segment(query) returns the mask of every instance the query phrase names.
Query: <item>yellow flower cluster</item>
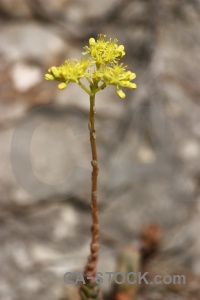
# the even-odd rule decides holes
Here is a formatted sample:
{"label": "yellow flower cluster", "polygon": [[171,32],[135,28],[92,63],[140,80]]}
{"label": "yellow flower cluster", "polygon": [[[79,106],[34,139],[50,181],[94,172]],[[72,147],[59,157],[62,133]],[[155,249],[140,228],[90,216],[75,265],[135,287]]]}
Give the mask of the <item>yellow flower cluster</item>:
{"label": "yellow flower cluster", "polygon": [[62,83],[58,85],[58,89],[62,89],[66,88],[68,83],[70,82],[74,82],[79,83],[80,79],[84,78],[88,76],[87,70],[91,63],[88,59],[83,60],[79,61],[74,59],[70,60],[66,60],[64,65],[59,66],[61,67],[57,67],[53,66],[48,70],[49,74],[45,74],[45,79],[50,80],[56,80],[62,82]]}
{"label": "yellow flower cluster", "polygon": [[106,84],[115,85],[117,88],[117,94],[122,98],[126,97],[123,91],[119,89],[119,86],[129,88],[135,89],[138,86],[130,81],[136,78],[136,74],[131,72],[132,71],[125,71],[125,66],[124,68],[123,64],[116,64],[112,67],[106,67],[104,70],[103,75],[103,79]]}
{"label": "yellow flower cluster", "polygon": [[[117,45],[117,39],[111,40],[113,39],[106,40],[106,35],[100,34],[97,40],[93,38],[89,38],[89,46],[84,46],[85,52],[81,53],[84,55],[89,54],[89,59],[83,59],[79,61],[74,59],[65,61],[65,64],[58,67],[53,66],[47,71],[50,72],[44,76],[48,80],[56,80],[61,82],[58,86],[59,89],[63,89],[66,88],[69,82],[75,82],[79,84],[89,95],[94,95],[98,91],[105,88],[107,84],[108,85],[115,85],[119,97],[124,98],[126,94],[118,87],[135,89],[137,87],[135,83],[131,82],[136,76],[136,74],[130,71],[126,71],[126,67],[121,64],[117,63],[125,54],[123,45]],[[89,89],[80,81],[85,77],[89,84]]]}
{"label": "yellow flower cluster", "polygon": [[117,43],[117,39],[112,40],[112,39],[105,41],[106,35],[100,34],[98,39],[96,42],[94,38],[90,38],[89,41],[89,46],[83,47],[86,51],[82,53],[84,55],[89,53],[91,57],[97,65],[98,66],[106,64],[110,62],[116,62],[116,60],[122,58],[125,54],[123,45],[118,46]]}

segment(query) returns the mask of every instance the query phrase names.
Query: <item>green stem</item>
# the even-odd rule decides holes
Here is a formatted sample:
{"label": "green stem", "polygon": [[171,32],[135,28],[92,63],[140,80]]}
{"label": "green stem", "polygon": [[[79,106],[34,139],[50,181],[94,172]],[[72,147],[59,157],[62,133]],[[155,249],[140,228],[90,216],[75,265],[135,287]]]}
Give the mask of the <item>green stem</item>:
{"label": "green stem", "polygon": [[91,94],[90,90],[89,90],[82,84],[80,80],[79,79],[78,83],[81,88],[88,94],[91,96]]}
{"label": "green stem", "polygon": [[86,77],[87,80],[90,85],[92,85],[92,82],[89,77]]}
{"label": "green stem", "polygon": [[92,162],[91,160],[92,168],[92,174],[91,181],[92,179],[91,192],[91,212],[92,218],[91,235],[90,254],[86,265],[84,271],[84,277],[87,285],[81,285],[80,290],[79,289],[81,300],[89,299],[102,300],[101,294],[100,287],[96,282],[97,264],[98,259],[99,241],[99,223],[98,214],[99,214],[97,202],[97,195],[98,173],[99,173],[97,151],[96,146],[95,123],[95,92],[98,87],[98,83],[95,82],[89,86],[91,91],[90,96],[90,108],[89,123],[90,141],[92,156]]}
{"label": "green stem", "polygon": [[95,91],[96,94],[99,90],[102,90],[106,87],[106,83],[104,83],[98,87]]}
{"label": "green stem", "polygon": [[91,240],[90,257],[89,255],[88,261],[85,268],[84,273],[85,278],[89,277],[92,278],[88,281],[94,284],[96,277],[96,267],[98,258],[99,240],[99,225],[98,214],[97,195],[98,171],[99,173],[98,162],[96,145],[95,126],[95,95],[93,91],[95,90],[96,86],[92,85],[94,86],[91,86],[90,107],[89,125],[90,137],[90,141],[92,156],[92,162],[91,160],[92,168],[92,176],[91,181],[92,179],[91,192],[91,211],[92,219],[91,234],[92,232]]}
{"label": "green stem", "polygon": [[92,163],[91,161],[92,167],[92,179],[91,198],[92,218],[93,219],[92,236],[92,243],[94,244],[98,244],[99,238],[99,227],[98,214],[97,197],[98,172],[99,174],[98,162],[96,144],[95,122],[95,95],[94,95],[90,97],[90,139],[92,155]]}
{"label": "green stem", "polygon": [[92,168],[92,175],[91,198],[91,205],[92,223],[91,232],[92,230],[91,252],[85,270],[85,275],[88,276],[92,277],[92,280],[95,280],[96,276],[96,268],[98,256],[99,240],[99,224],[98,215],[97,194],[98,172],[99,172],[98,163],[96,144],[95,125],[95,94],[90,96],[90,115],[89,122],[90,140],[92,155],[92,162],[91,160]]}

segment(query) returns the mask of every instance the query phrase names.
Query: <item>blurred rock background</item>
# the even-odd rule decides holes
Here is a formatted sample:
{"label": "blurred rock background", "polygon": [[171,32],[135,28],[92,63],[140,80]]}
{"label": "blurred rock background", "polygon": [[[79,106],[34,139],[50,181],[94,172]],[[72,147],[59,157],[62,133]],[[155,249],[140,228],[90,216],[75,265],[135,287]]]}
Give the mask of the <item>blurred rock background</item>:
{"label": "blurred rock background", "polygon": [[[128,91],[125,100],[119,100],[114,88],[110,87],[98,94],[96,119],[97,139],[100,164],[99,187],[99,197],[101,230],[101,255],[99,263],[99,271],[113,271],[115,267],[115,254],[126,244],[139,242],[138,236],[142,227],[156,221],[162,231],[162,249],[164,265],[159,261],[157,268],[168,274],[183,268],[195,276],[200,276],[200,105],[199,73],[200,69],[200,0],[170,0],[131,0],[94,1],[70,0],[49,1],[39,0],[0,0],[0,162],[0,246],[0,299],[5,300],[47,299],[58,300],[66,293],[63,276],[67,271],[82,271],[89,251],[90,235],[90,149],[87,125],[89,102],[86,95],[76,85],[70,84],[66,90],[58,91],[56,83],[45,82],[44,75],[50,66],[59,64],[71,57],[80,58],[82,50],[91,36],[96,37],[98,33],[106,33],[108,37],[116,38],[125,46],[126,54],[124,61],[137,75],[138,90]],[[137,296],[141,299],[199,299],[197,287],[192,296],[188,293],[157,293],[149,291],[148,296]]]}

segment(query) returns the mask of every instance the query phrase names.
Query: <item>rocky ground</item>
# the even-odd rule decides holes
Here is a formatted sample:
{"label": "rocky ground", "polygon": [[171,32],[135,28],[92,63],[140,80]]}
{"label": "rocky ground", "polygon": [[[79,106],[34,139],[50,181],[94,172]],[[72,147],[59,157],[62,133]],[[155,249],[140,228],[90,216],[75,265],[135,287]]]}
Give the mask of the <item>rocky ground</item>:
{"label": "rocky ground", "polygon": [[0,0],[0,162],[0,238],[1,242],[0,263],[0,300],[16,300],[37,299],[60,300],[67,292],[63,280],[65,272],[82,270],[88,254],[90,238],[90,185],[91,157],[87,125],[89,102],[86,95],[72,83],[65,91],[57,91],[57,84],[44,81],[44,75],[50,66],[61,64],[66,58],[80,58],[83,47],[91,36],[96,37],[98,33],[106,33],[108,37],[118,38],[120,43],[125,45],[126,54],[124,61],[137,75],[138,90],[127,92],[126,100],[120,100],[112,87],[100,92],[97,98],[96,130],[100,164],[99,187],[99,196],[101,231],[101,255],[98,269],[103,272],[115,270],[115,255],[126,245],[132,243],[139,246],[139,232],[143,226],[156,222],[162,230],[162,247],[151,268],[169,274],[183,271],[188,272],[190,280],[185,290],[150,288],[138,295],[137,300],[156,299],[199,299],[198,277],[200,273],[200,122],[200,90],[199,86],[200,56],[200,0],[185,1],[155,0],[94,1],[70,0],[49,1],[47,6],[45,0]]}

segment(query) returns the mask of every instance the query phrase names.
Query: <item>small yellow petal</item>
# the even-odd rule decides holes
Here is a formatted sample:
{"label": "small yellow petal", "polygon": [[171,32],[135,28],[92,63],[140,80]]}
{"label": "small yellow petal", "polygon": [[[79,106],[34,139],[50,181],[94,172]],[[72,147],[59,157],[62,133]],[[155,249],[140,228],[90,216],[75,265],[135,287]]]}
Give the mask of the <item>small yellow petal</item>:
{"label": "small yellow petal", "polygon": [[59,77],[60,73],[61,72],[59,72],[57,67],[54,66],[50,68],[50,72],[56,77]]}
{"label": "small yellow petal", "polygon": [[123,45],[119,45],[118,50],[120,51],[124,51],[124,46]]}
{"label": "small yellow petal", "polygon": [[130,83],[129,87],[133,89],[136,89],[137,88],[137,84],[133,83]]}
{"label": "small yellow petal", "polygon": [[118,94],[120,98],[125,98],[125,94],[122,90],[118,89],[117,90],[117,94]]}
{"label": "small yellow petal", "polygon": [[67,86],[67,84],[63,82],[59,84],[58,87],[61,91],[62,90],[66,88]]}
{"label": "small yellow petal", "polygon": [[94,38],[90,38],[89,40],[89,44],[92,45],[96,44],[95,43],[95,39]]}
{"label": "small yellow petal", "polygon": [[45,74],[45,79],[48,80],[54,80],[55,79],[53,75],[49,74]]}
{"label": "small yellow petal", "polygon": [[129,76],[129,80],[131,81],[131,80],[136,78],[136,74],[130,71],[127,71],[127,76]]}

